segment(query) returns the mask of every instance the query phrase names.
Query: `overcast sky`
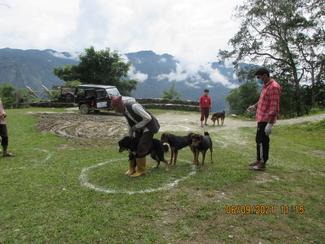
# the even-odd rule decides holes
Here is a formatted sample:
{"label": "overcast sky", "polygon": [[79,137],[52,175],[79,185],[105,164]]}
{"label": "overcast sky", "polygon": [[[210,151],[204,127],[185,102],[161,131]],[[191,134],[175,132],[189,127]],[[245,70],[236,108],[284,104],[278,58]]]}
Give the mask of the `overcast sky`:
{"label": "overcast sky", "polygon": [[45,49],[49,48],[61,51],[80,51],[92,45],[97,49],[109,47],[122,53],[144,50],[152,50],[160,54],[168,53],[187,63],[205,63],[212,60],[216,60],[216,55],[219,49],[226,48],[228,40],[238,31],[239,23],[233,16],[235,6],[243,2],[243,0],[0,0],[0,49],[5,47],[27,49],[33,48],[38,49]]}

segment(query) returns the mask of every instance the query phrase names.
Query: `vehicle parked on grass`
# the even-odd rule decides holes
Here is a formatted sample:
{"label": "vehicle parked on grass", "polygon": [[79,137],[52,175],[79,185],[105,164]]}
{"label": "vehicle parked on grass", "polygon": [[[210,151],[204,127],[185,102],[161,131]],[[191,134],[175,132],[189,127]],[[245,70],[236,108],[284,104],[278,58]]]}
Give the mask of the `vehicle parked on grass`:
{"label": "vehicle parked on grass", "polygon": [[[91,112],[107,111],[112,110],[111,105],[111,96],[120,96],[121,94],[115,86],[103,85],[87,84],[83,84],[76,87],[74,97],[75,95],[75,102],[78,103],[79,109],[81,114],[87,114]],[[132,97],[123,96],[122,99],[127,100],[135,101],[136,100]]]}

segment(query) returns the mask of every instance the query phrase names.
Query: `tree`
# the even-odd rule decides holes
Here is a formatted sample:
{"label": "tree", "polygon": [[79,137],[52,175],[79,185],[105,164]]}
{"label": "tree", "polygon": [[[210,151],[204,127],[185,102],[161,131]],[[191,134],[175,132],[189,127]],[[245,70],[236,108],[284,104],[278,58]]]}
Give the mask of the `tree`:
{"label": "tree", "polygon": [[2,103],[3,104],[5,108],[12,108],[16,100],[15,89],[15,88],[13,85],[9,84],[4,84],[0,85],[0,96]]}
{"label": "tree", "polygon": [[236,88],[231,90],[226,98],[226,99],[229,104],[231,114],[232,113],[238,114],[242,114],[243,112],[241,108],[241,103],[240,99],[241,99],[239,88]]}
{"label": "tree", "polygon": [[165,90],[163,93],[163,94],[162,98],[165,99],[174,100],[172,99],[179,100],[180,100],[181,96],[176,90],[175,87],[175,82],[174,82],[169,89]]}
{"label": "tree", "polygon": [[134,80],[128,80],[127,75],[128,71],[131,64],[129,62],[125,62],[122,58],[117,52],[113,52],[108,48],[104,50],[96,51],[93,46],[89,48],[85,49],[85,53],[84,53],[79,56],[81,62],[77,65],[68,65],[63,67],[59,67],[54,69],[54,74],[64,81],[78,80],[82,83],[86,83],[106,85],[111,85],[115,86],[119,89],[121,93],[126,95],[130,93],[136,86],[137,82]]}
{"label": "tree", "polygon": [[259,97],[258,88],[257,90],[257,85],[254,81],[250,81],[243,84],[239,87],[231,90],[229,94],[226,98],[227,102],[229,103],[230,109],[231,112],[237,114],[243,114],[249,106],[257,102]]}
{"label": "tree", "polygon": [[262,62],[264,66],[269,67],[276,78],[280,78],[293,85],[295,91],[294,96],[297,115],[302,114],[301,81],[308,81],[311,79],[320,79],[324,69],[324,23],[321,17],[324,11],[320,0],[247,0],[244,4],[237,7],[237,15],[242,21],[240,29],[230,41],[232,51],[220,50],[219,54],[222,59],[234,58],[235,68],[240,61]]}
{"label": "tree", "polygon": [[318,90],[321,85],[320,82],[324,84],[325,62],[325,53],[324,55],[325,47],[325,35],[324,28],[325,22],[324,15],[325,17],[324,3],[319,0],[315,0],[313,1],[309,1],[306,11],[310,16],[309,18],[313,25],[313,28],[307,32],[302,32],[297,34],[295,41],[300,55],[299,59],[302,66],[307,75],[307,79],[309,80],[311,84],[308,88],[309,91],[310,101],[311,106],[319,105],[317,98],[323,90]]}

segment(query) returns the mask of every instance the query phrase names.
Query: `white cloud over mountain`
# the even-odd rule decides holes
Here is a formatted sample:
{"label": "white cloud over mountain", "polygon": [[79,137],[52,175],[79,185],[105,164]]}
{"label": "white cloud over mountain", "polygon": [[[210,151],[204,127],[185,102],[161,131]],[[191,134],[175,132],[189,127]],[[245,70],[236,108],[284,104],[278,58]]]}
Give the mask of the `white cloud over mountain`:
{"label": "white cloud over mountain", "polygon": [[129,78],[132,79],[137,80],[139,82],[143,82],[148,79],[148,74],[142,73],[140,71],[136,71],[134,67],[132,66],[131,66],[129,71],[128,74]]}
{"label": "white cloud over mountain", "polygon": [[[197,88],[198,83],[203,83],[207,84],[212,83],[219,83],[225,86],[225,87],[232,88],[236,87],[236,85],[230,82],[227,77],[223,76],[218,69],[213,69],[209,63],[198,66],[200,67],[182,65],[182,63],[176,63],[176,71],[168,74],[161,74],[157,76],[157,80],[163,80],[165,79],[171,82],[183,81],[186,80],[186,84],[192,87]],[[208,79],[203,77],[199,74],[202,73],[208,75]]]}
{"label": "white cloud over mountain", "polygon": [[226,47],[228,41],[238,29],[239,24],[232,16],[234,7],[244,0],[206,0],[202,1],[196,0],[91,0],[55,0],[35,0],[31,1],[21,0],[0,0],[0,31],[1,35],[0,48],[7,47],[26,49],[30,48],[41,49],[52,49],[64,51],[80,51],[92,45],[98,49],[109,47],[124,53],[142,50],[152,50],[158,53],[170,53],[179,59],[186,67],[186,71],[191,72],[190,65],[197,66],[215,60],[218,49]]}

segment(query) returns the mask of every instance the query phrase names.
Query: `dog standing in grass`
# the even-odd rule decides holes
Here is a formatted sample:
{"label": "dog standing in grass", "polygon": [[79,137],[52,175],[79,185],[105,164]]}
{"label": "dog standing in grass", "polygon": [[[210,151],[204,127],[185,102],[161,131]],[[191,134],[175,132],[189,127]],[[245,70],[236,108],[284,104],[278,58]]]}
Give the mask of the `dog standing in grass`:
{"label": "dog standing in grass", "polygon": [[190,133],[186,136],[179,136],[169,133],[163,133],[161,136],[161,143],[166,143],[169,145],[171,152],[170,164],[176,165],[176,163],[178,155],[178,151],[181,150],[181,149],[191,145],[192,141],[191,135],[194,133]]}
{"label": "dog standing in grass", "polygon": [[213,145],[212,141],[208,132],[204,132],[204,135],[196,134],[194,134],[191,136],[192,140],[191,148],[193,152],[194,156],[194,158],[193,163],[197,165],[197,167],[200,163],[199,160],[199,155],[201,152],[202,156],[202,159],[201,164],[204,165],[205,158],[207,150],[210,150],[211,159],[211,163],[213,163],[213,154],[212,156],[213,150]]}
{"label": "dog standing in grass", "polygon": [[222,112],[218,112],[213,114],[211,118],[211,119],[213,122],[213,126],[215,126],[215,125],[216,120],[219,127],[219,118],[222,126],[223,126],[225,118],[225,111],[223,110]]}

